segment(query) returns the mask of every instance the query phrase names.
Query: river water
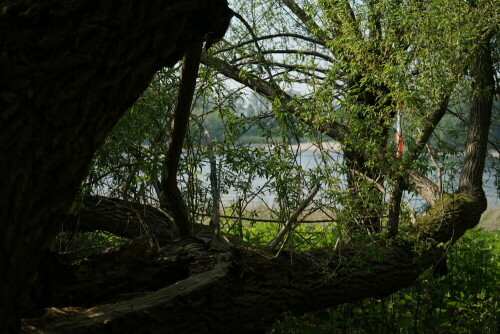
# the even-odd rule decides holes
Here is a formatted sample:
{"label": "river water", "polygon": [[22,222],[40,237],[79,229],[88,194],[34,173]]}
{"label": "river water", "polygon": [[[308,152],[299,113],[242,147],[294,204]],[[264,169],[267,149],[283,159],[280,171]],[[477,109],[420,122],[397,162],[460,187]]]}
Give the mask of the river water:
{"label": "river water", "polygon": [[[500,205],[500,201],[494,183],[494,175],[491,174],[491,171],[486,170],[483,178],[484,182],[483,185],[488,202],[488,208],[491,208]],[[309,151],[304,151],[300,153],[298,161],[304,170],[310,170],[317,167],[317,159],[319,155],[317,153]],[[258,205],[264,202],[271,207],[275,199],[275,195],[269,191],[265,191],[251,202],[252,205]],[[228,193],[222,195],[222,201],[226,204],[237,201],[242,195],[242,191],[234,188],[230,188]],[[269,180],[263,177],[258,177],[253,180],[252,185],[252,189],[258,189],[266,186]],[[209,169],[208,165],[202,166],[202,178],[207,187],[209,184],[208,180],[209,174]],[[457,173],[444,173],[444,181],[450,181]],[[340,164],[342,161],[342,153],[331,152]],[[422,205],[423,201],[419,199],[414,199],[412,205],[413,206],[418,207]],[[434,180],[431,175],[428,176],[433,180]],[[459,183],[457,179],[455,183]]]}

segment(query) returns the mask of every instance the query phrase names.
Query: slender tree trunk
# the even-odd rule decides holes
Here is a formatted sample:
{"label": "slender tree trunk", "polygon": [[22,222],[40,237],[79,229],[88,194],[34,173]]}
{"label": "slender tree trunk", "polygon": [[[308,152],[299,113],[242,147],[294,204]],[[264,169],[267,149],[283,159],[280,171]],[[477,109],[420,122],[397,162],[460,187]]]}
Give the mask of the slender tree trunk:
{"label": "slender tree trunk", "polygon": [[179,162],[182,151],[184,141],[188,127],[192,101],[197,79],[203,43],[202,41],[198,41],[189,46],[183,60],[181,79],[176,108],[174,112],[174,118],[172,122],[170,136],[168,143],[168,150],[164,164],[165,169],[162,184],[162,190],[168,201],[178,232],[178,236],[186,236],[191,234],[192,230],[192,222],[188,209],[177,184],[177,175]]}

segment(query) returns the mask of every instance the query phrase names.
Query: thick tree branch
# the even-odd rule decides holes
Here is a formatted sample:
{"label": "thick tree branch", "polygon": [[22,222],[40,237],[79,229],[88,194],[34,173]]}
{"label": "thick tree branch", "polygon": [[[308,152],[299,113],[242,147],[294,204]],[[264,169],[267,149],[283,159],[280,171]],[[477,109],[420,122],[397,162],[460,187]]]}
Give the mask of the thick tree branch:
{"label": "thick tree branch", "polygon": [[[163,266],[169,261],[176,266],[186,261],[190,263],[192,274],[187,277],[178,277],[176,282],[154,292],[118,303],[104,304],[91,309],[71,308],[54,309],[45,317],[24,321],[25,333],[84,333],[137,332],[162,333],[167,329],[173,332],[219,333],[226,332],[249,333],[264,329],[275,317],[286,311],[301,313],[375,296],[384,296],[412,284],[425,269],[435,264],[443,255],[443,249],[438,244],[458,240],[468,228],[476,226],[484,209],[480,199],[476,201],[473,197],[461,195],[445,195],[427,215],[419,218],[410,237],[396,237],[389,243],[384,242],[368,245],[353,243],[340,245],[334,249],[330,248],[314,249],[306,252],[284,250],[277,259],[269,248],[253,248],[230,236],[231,246],[209,233],[194,237],[183,238],[160,250],[157,256],[146,257],[141,264],[135,260],[135,268],[127,265],[129,276],[131,270],[143,273],[146,264],[150,261]],[[120,255],[121,261],[115,261],[117,265],[127,258],[139,258],[125,254]],[[373,257],[374,247],[377,247],[377,256]],[[100,266],[96,266],[96,273],[103,270]],[[417,251],[416,245],[426,244]],[[82,270],[87,275],[94,274]]]}
{"label": "thick tree branch", "polygon": [[62,219],[62,230],[81,232],[101,230],[106,231],[118,236],[132,239],[141,236],[148,238],[162,246],[174,239],[174,227],[173,218],[167,213],[157,208],[147,205],[140,204],[112,198],[97,196],[82,196],[77,199],[78,208],[76,214],[68,215]]}
{"label": "thick tree branch", "polygon": [[436,202],[442,195],[439,187],[433,182],[426,177],[413,170],[409,172],[409,185],[411,189],[420,195],[428,202],[432,205],[436,203]]}

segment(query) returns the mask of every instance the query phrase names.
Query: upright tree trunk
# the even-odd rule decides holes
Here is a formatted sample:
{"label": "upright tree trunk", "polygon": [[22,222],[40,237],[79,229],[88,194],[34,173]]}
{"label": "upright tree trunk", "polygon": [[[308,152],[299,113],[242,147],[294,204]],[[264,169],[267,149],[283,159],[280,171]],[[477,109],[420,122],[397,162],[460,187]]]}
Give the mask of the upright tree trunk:
{"label": "upright tree trunk", "polygon": [[487,150],[489,131],[493,102],[495,84],[494,77],[495,72],[493,66],[490,42],[489,40],[480,44],[477,50],[477,55],[474,63],[471,69],[472,77],[472,86],[473,92],[467,138],[467,144],[465,148],[464,163],[460,178],[460,192],[467,193],[474,195],[485,196],[482,189],[483,175]]}
{"label": "upright tree trunk", "polygon": [[178,236],[186,236],[191,234],[192,228],[191,216],[177,184],[177,172],[184,141],[188,127],[191,110],[192,101],[197,79],[203,43],[201,40],[195,42],[187,48],[183,61],[181,79],[177,102],[171,126],[170,136],[168,142],[168,149],[164,163],[164,172],[162,176],[162,194],[159,196],[164,196],[168,199],[168,203],[177,228]]}

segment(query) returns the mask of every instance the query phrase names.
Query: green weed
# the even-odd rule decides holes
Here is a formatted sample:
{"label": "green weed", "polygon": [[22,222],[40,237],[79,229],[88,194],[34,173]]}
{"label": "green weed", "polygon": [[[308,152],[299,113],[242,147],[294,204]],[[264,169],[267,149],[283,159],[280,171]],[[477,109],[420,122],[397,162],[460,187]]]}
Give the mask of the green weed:
{"label": "green weed", "polygon": [[272,326],[269,333],[381,333],[412,333],[499,333],[499,320],[500,298],[498,280],[500,276],[500,231],[484,231],[476,229],[467,232],[462,239],[453,246],[447,256],[448,275],[439,277],[433,276],[431,270],[422,275],[415,285],[382,299],[371,298],[354,303],[340,305],[334,308],[300,316],[286,315]]}

